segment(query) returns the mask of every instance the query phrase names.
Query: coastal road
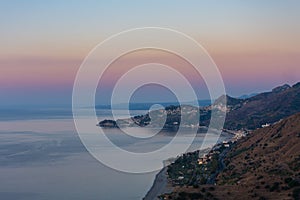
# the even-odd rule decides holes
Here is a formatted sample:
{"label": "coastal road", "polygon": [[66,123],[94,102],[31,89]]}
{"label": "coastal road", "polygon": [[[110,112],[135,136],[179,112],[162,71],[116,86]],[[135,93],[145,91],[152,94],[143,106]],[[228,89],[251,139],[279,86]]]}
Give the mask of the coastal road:
{"label": "coastal road", "polygon": [[225,167],[224,160],[225,156],[229,150],[230,149],[224,149],[219,155],[218,161],[218,165],[219,165],[217,170],[216,173],[212,174],[209,178],[208,177],[207,184],[215,184],[215,181],[218,174],[224,170],[226,166]]}

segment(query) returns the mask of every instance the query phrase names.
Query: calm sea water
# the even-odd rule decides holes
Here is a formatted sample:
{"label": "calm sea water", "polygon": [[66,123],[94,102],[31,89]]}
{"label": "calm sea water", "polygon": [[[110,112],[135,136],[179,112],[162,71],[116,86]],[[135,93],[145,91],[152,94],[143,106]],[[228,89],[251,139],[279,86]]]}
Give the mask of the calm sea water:
{"label": "calm sea water", "polygon": [[[121,199],[127,199],[131,200],[142,199],[152,185],[157,172],[142,174],[132,174],[120,172],[107,167],[96,160],[90,155],[82,144],[76,132],[73,120],[69,111],[59,110],[44,110],[35,112],[26,110],[17,111],[3,110],[0,115],[0,199],[29,200],[78,199],[104,199],[108,200]],[[146,149],[154,149],[168,143],[172,137],[167,134],[163,134],[148,141],[143,140],[137,141],[126,138],[123,133],[116,129],[112,129],[108,131],[110,139],[123,148],[138,152],[142,152]],[[203,135],[199,135],[194,142],[193,148],[196,149],[200,147],[203,139]],[[99,119],[107,118],[106,111],[98,111]],[[185,138],[189,137],[188,132],[177,145],[184,144]],[[135,114],[145,113],[145,111],[135,111]],[[217,136],[211,135],[212,139]],[[122,116],[122,110],[119,115]]]}

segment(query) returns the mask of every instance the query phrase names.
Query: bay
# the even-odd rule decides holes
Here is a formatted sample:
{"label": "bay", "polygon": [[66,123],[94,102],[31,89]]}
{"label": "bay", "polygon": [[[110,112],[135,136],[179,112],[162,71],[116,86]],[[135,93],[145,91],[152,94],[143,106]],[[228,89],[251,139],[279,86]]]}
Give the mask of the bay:
{"label": "bay", "polygon": [[[61,111],[56,113],[52,110],[47,118],[47,111],[43,111],[41,118],[36,112],[32,117],[29,112],[19,112],[15,111],[9,115],[9,119],[5,118],[5,113],[1,113],[0,129],[0,199],[31,199],[45,200],[56,199],[105,199],[109,200],[120,199],[142,199],[150,188],[158,171],[141,174],[124,173],[110,168],[98,161],[90,155],[81,142],[75,128],[72,116],[69,112],[63,112]],[[129,137],[124,137],[124,133],[117,129],[111,129],[106,131],[110,139],[120,147],[131,151],[138,152],[151,151],[161,147],[169,143],[173,136],[168,133],[159,135],[149,140],[135,140]],[[195,140],[191,149],[197,150],[201,146],[204,136],[200,134]],[[186,138],[190,136],[187,131],[180,139],[176,145],[180,146],[185,144]],[[109,117],[106,111],[98,111],[99,120]],[[142,114],[146,111],[136,111],[132,114]],[[119,117],[122,117],[124,111],[119,111]],[[211,134],[212,141],[218,136]],[[105,149],[104,153],[109,153],[109,149]],[[146,130],[142,134],[149,134]],[[208,142],[208,146],[213,145]]]}

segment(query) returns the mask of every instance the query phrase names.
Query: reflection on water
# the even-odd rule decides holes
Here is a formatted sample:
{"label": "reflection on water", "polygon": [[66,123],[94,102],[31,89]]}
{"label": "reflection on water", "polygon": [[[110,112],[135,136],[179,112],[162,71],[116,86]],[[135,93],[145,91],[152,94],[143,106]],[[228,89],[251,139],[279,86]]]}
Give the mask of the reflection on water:
{"label": "reflection on water", "polygon": [[[12,120],[4,120],[0,121],[0,199],[36,199],[40,200],[63,199],[141,199],[150,188],[154,179],[156,172],[145,174],[128,174],[119,172],[109,168],[100,163],[90,156],[80,141],[78,136],[75,130],[73,120],[67,115],[59,119],[55,118],[47,119],[46,117],[32,120],[29,115],[25,120],[19,120],[20,116],[18,116]],[[110,135],[110,139],[123,148],[139,152],[147,150],[151,150],[169,142],[171,137],[162,134],[154,139],[147,141],[145,140],[137,141],[123,137],[121,132],[115,129],[111,129],[106,133]],[[197,148],[204,137],[198,136],[193,148]],[[99,118],[105,118],[104,114]],[[184,143],[184,136],[181,141]]]}

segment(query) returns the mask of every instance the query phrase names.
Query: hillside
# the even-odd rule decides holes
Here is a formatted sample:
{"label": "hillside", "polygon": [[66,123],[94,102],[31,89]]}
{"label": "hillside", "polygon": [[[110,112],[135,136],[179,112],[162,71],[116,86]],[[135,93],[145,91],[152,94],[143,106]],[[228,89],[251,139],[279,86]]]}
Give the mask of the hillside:
{"label": "hillside", "polygon": [[260,129],[255,131],[233,145],[224,158],[225,168],[217,177],[215,186],[211,185],[202,185],[195,187],[177,187],[171,195],[165,195],[166,199],[256,199],[260,200],[269,199],[300,199],[300,113],[287,118],[276,124],[269,127]]}
{"label": "hillside", "polygon": [[[226,120],[224,125],[224,129],[235,130],[245,129],[254,130],[261,127],[265,124],[272,124],[282,119],[292,115],[300,111],[300,82],[291,87],[288,85],[284,85],[273,89],[272,91],[259,94],[255,96],[245,99],[234,98],[227,95],[224,95],[215,101],[213,105],[199,108],[200,114],[199,124],[202,126],[208,126],[210,123],[211,110],[215,109],[223,112],[227,111]],[[198,108],[189,106],[183,106],[182,110],[180,106],[168,106],[164,110],[150,111],[153,113],[148,113],[145,115],[137,116],[133,117],[134,125],[132,121],[127,119],[120,119],[118,124],[125,126],[137,125],[142,126],[163,127],[172,130],[177,130],[180,122],[181,115],[189,115],[192,113],[196,114]],[[191,123],[185,121],[182,125],[187,127],[191,126],[195,126],[199,123],[193,119]],[[167,114],[167,118],[165,126],[160,124],[164,121],[163,117]],[[153,122],[149,117],[149,115],[155,116]],[[98,126],[106,125],[107,123],[100,122]],[[226,100],[227,104],[225,108],[224,100]],[[113,125],[112,127],[117,127]]]}
{"label": "hillside", "polygon": [[98,123],[99,126],[105,128],[117,128],[118,126],[123,127],[132,127],[136,126],[145,127],[145,126],[154,128],[161,127],[165,129],[170,131],[174,131],[178,130],[179,126],[180,125],[187,128],[191,128],[196,127],[197,129],[198,124],[199,114],[199,110],[197,107],[186,105],[181,106],[168,106],[163,109],[155,110],[151,111],[144,115],[140,115],[127,119],[119,119],[115,121],[113,120],[104,120]]}
{"label": "hillside", "polygon": [[278,87],[274,89],[270,92],[262,93],[250,98],[243,100],[239,100],[233,101],[231,97],[230,101],[229,101],[231,108],[226,117],[225,128],[228,129],[234,130],[234,129],[238,130],[242,128],[250,129],[254,129],[259,128],[263,125],[267,123],[273,123],[292,115],[300,111],[300,82],[292,87],[285,85]]}

